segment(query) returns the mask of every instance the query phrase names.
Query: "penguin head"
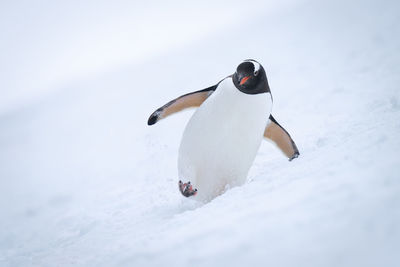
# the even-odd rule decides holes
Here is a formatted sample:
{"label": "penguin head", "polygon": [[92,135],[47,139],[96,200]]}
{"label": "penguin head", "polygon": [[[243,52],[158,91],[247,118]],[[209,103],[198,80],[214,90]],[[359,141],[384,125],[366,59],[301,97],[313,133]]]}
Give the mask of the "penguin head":
{"label": "penguin head", "polygon": [[261,64],[256,61],[257,60],[248,59],[239,64],[232,78],[234,84],[237,89],[244,93],[249,94],[258,94],[263,93],[270,92],[270,89],[268,83],[266,74],[264,69]]}

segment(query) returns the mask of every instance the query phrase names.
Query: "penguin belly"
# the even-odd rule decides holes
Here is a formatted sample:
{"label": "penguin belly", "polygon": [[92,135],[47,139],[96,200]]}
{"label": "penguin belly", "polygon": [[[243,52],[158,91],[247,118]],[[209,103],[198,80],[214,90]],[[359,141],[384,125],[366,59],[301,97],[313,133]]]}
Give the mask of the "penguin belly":
{"label": "penguin belly", "polygon": [[178,165],[179,178],[183,181],[190,181],[198,191],[195,198],[201,201],[209,201],[224,192],[226,188],[243,184],[246,180],[248,172],[254,160],[262,140],[264,132],[272,106],[272,101],[270,93],[266,93],[250,95],[240,92],[234,85],[231,78],[227,78],[220,83],[217,89],[195,112],[189,121],[184,131],[179,150]]}

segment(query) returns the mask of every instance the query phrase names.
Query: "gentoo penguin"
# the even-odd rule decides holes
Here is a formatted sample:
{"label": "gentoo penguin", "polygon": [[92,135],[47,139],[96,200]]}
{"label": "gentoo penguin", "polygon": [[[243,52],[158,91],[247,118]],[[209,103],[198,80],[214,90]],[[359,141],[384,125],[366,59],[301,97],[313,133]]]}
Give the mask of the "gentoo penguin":
{"label": "gentoo penguin", "polygon": [[255,60],[248,59],[239,64],[234,74],[226,77],[215,85],[208,88],[183,95],[169,102],[152,113],[148,120],[148,125],[152,125],[172,114],[190,107],[199,107],[188,122],[183,134],[179,150],[178,166],[179,176],[179,190],[186,197],[192,196],[201,201],[209,201],[224,192],[227,188],[243,184],[246,180],[248,172],[255,158],[263,137],[274,142],[287,157],[291,160],[299,156],[299,152],[289,133],[277,122],[271,114],[273,100],[265,71],[261,64]]}

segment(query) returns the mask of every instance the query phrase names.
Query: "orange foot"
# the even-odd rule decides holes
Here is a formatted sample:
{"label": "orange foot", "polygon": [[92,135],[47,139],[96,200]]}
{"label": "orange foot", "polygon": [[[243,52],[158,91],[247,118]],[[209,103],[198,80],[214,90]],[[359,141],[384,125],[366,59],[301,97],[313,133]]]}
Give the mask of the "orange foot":
{"label": "orange foot", "polygon": [[182,181],[179,181],[179,189],[183,196],[188,197],[193,196],[197,194],[197,189],[193,189],[192,185],[191,185],[190,181],[186,183],[182,183]]}

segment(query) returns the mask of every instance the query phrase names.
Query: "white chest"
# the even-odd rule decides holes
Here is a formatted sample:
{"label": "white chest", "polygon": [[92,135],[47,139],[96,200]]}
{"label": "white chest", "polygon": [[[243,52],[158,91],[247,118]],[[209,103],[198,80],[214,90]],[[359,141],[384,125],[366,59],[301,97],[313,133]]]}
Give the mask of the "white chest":
{"label": "white chest", "polygon": [[244,183],[248,172],[259,148],[272,106],[271,94],[267,93],[252,95],[241,93],[233,84],[230,77],[221,82],[217,89],[195,112],[185,128],[180,147],[178,165],[180,179],[191,182],[198,190],[199,198],[208,199],[214,197],[223,191],[226,185],[234,186]]}

